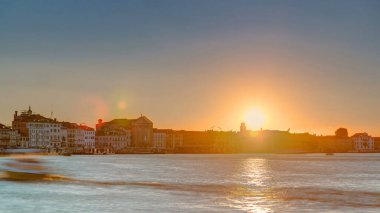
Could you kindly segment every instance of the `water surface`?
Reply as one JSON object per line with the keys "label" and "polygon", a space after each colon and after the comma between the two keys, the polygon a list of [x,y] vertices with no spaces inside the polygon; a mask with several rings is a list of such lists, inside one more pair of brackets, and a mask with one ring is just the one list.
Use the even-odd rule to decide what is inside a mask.
{"label": "water surface", "polygon": [[[380,212],[380,154],[337,154],[333,156],[318,154],[278,155],[238,154],[234,155],[117,155],[95,156],[73,156],[69,157],[55,156],[41,157],[58,173],[74,179],[74,181],[50,181],[26,183],[6,181],[0,181],[0,212],[165,212]],[[0,158],[2,163],[7,158]]]}

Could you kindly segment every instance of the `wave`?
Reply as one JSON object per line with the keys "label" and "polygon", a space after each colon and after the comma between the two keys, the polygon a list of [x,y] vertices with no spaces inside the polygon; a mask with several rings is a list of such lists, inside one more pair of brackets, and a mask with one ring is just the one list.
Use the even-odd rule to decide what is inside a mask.
{"label": "wave", "polygon": [[[361,191],[357,191],[316,187],[259,187],[250,185],[230,184],[203,184],[181,183],[142,182],[126,181],[106,181],[86,180],[66,177],[59,175],[50,175],[37,182],[74,184],[87,185],[94,185],[107,187],[118,186],[143,187],[147,188],[184,193],[206,193],[236,199],[259,198],[265,200],[280,200],[290,202],[304,201],[322,203],[326,203],[337,206],[343,206],[363,208],[363,207],[372,208],[380,208],[380,192]],[[0,177],[0,180],[10,180],[4,177]]]}
{"label": "wave", "polygon": [[359,191],[355,191],[336,189],[313,187],[301,187],[293,188],[288,187],[284,188],[276,188],[276,193],[278,198],[287,201],[309,201],[325,203],[330,203],[337,206],[364,207],[371,207],[376,208],[380,207],[380,192]]}

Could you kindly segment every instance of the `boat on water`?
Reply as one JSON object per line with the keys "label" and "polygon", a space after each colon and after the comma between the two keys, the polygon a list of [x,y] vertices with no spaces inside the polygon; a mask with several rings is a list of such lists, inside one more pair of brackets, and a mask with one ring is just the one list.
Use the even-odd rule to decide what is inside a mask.
{"label": "boat on water", "polygon": [[42,165],[43,163],[41,160],[33,158],[18,158],[3,164],[3,166],[1,169],[5,174],[5,178],[10,180],[21,181],[25,181],[42,180],[47,177],[48,177],[50,173],[48,168]]}
{"label": "boat on water", "polygon": [[64,156],[70,156],[73,155],[69,152],[62,152],[61,155]]}
{"label": "boat on water", "polygon": [[335,154],[333,153],[325,153],[325,155],[330,155],[330,156]]}

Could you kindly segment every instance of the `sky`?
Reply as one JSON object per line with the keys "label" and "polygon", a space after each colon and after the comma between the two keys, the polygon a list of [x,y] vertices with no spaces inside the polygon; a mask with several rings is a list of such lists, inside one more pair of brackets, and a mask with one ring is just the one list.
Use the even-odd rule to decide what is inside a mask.
{"label": "sky", "polygon": [[249,0],[166,0],[86,1],[82,0],[8,1],[0,0],[0,123],[10,124],[15,110],[25,110],[30,105],[34,112],[50,117],[52,113],[59,121],[69,121],[94,126],[98,119],[109,120],[116,118],[136,118],[142,114],[154,121],[154,127],[193,130],[238,130],[241,122],[246,122],[248,129],[274,129],[330,135],[339,127],[347,127],[350,135],[359,132],[367,132],[372,135],[380,135],[380,1],[374,0],[351,1],[347,0],[322,1],[296,0],[261,1]]}

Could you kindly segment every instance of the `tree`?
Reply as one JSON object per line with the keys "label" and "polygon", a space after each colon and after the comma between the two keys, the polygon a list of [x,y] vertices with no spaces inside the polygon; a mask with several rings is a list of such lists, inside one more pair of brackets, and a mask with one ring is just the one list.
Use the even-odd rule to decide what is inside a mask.
{"label": "tree", "polygon": [[335,131],[335,135],[336,137],[347,138],[348,136],[348,130],[345,128],[340,128]]}

